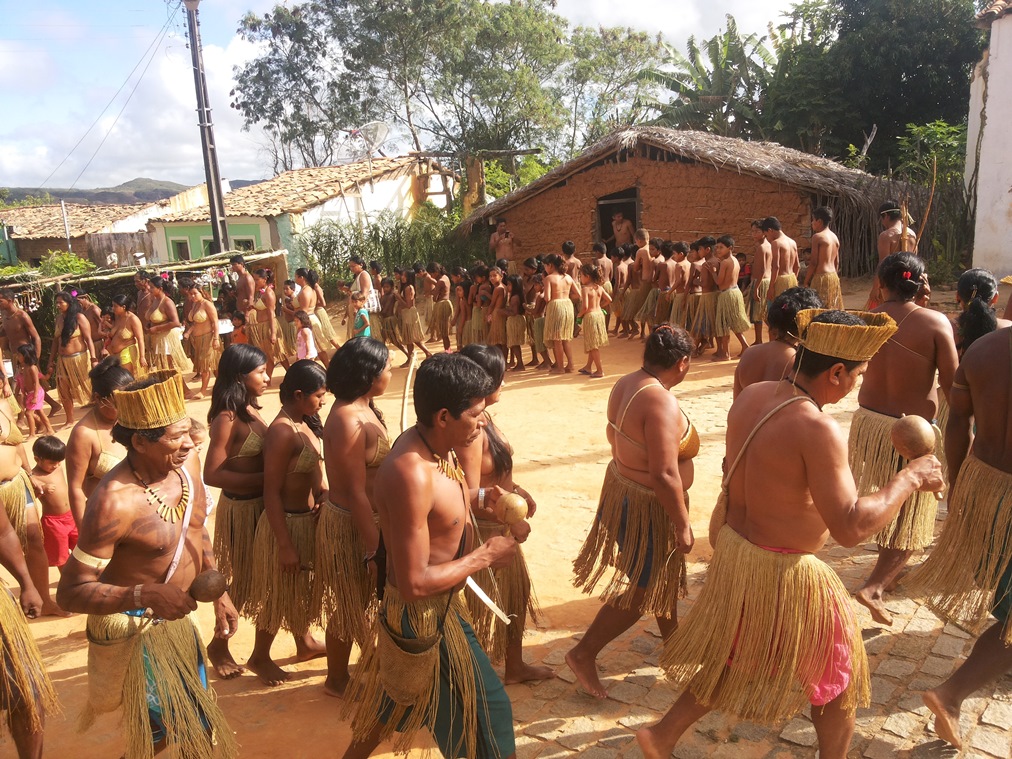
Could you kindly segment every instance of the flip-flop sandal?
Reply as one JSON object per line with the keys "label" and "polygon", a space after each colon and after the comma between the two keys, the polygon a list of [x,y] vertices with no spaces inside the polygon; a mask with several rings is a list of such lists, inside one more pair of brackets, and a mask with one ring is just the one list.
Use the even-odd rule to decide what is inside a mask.
{"label": "flip-flop sandal", "polygon": [[579,372],[581,374],[587,375],[591,375],[591,372],[587,370],[583,369],[580,369]]}

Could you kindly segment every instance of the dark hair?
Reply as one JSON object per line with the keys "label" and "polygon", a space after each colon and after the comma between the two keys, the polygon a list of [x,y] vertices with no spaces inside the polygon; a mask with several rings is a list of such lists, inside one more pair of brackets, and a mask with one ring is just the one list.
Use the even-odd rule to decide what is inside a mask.
{"label": "dark hair", "polygon": [[903,302],[912,300],[916,297],[924,270],[923,260],[911,253],[901,252],[890,254],[880,263],[877,274],[881,285],[902,298]]}
{"label": "dark hair", "polygon": [[[475,362],[486,373],[492,384],[491,392],[501,386],[505,375],[506,367],[502,352],[493,346],[482,344],[469,344],[461,349],[460,354]],[[500,478],[512,471],[513,465],[512,451],[509,445],[489,418],[486,423],[484,430],[492,459],[494,472]]]}
{"label": "dark hair", "polygon": [[245,258],[241,255],[237,254],[233,255],[229,258],[229,264],[237,264],[235,263],[241,264],[245,266]]}
{"label": "dark hair", "polygon": [[585,275],[589,277],[594,284],[601,284],[603,277],[602,270],[600,266],[592,263],[588,263],[581,266],[579,271],[581,275]]}
{"label": "dark hair", "polygon": [[164,293],[171,298],[173,293],[173,288],[172,284],[169,280],[158,275],[154,275],[149,278],[149,283],[158,290]]}
{"label": "dark hair", "polygon": [[304,267],[300,267],[295,270],[295,276],[305,278],[308,282],[309,276],[309,270]]}
{"label": "dark hair", "polygon": [[766,321],[771,331],[776,330],[782,335],[791,335],[799,338],[796,319],[798,312],[808,309],[822,309],[824,305],[815,290],[807,287],[793,287],[784,291],[771,302],[768,308]]}
{"label": "dark hair", "polygon": [[122,367],[121,362],[118,356],[113,355],[103,359],[89,371],[93,395],[99,398],[110,398],[114,391],[122,388],[134,382],[135,378],[128,370]]}
{"label": "dark hair", "polygon": [[363,257],[355,255],[349,258],[348,262],[349,264],[353,263],[360,266],[364,267],[367,265]]}
{"label": "dark hair", "polygon": [[711,236],[704,236],[697,240],[697,244],[699,248],[713,248],[716,243],[716,239]]}
{"label": "dark hair", "polygon": [[111,301],[112,305],[119,306],[125,309],[129,309],[130,300],[127,296],[122,294],[119,294],[112,297]]}
{"label": "dark hair", "polygon": [[673,243],[669,240],[664,240],[661,245],[660,249],[662,257],[666,260],[670,259],[673,253]]}
{"label": "dark hair", "polygon": [[762,226],[764,219],[755,219],[750,222],[750,227],[762,230]]}
{"label": "dark hair", "polygon": [[[863,361],[849,360],[813,352],[801,346],[796,353],[793,367],[796,374],[800,374],[810,377],[815,377],[831,368],[837,364],[842,364],[849,373],[863,363]],[[813,319],[811,323],[824,323],[851,326],[865,326],[866,322],[854,314],[840,310],[832,310],[821,313]]]}
{"label": "dark hair", "polygon": [[[504,278],[503,282],[507,289],[511,291],[511,296],[519,296],[522,304],[524,297],[523,283],[520,275],[509,275]],[[523,312],[519,315],[523,316]]]}
{"label": "dark hair", "polygon": [[388,285],[392,288],[394,288],[395,284],[393,279],[389,277],[383,277],[380,282],[380,288],[384,287]]}
{"label": "dark hair", "polygon": [[319,281],[319,275],[317,271],[313,269],[309,269],[307,272],[306,277],[307,282],[311,287],[315,288]]}
{"label": "dark hair", "polygon": [[[279,397],[282,403],[294,400],[296,392],[301,392],[305,395],[311,395],[327,385],[327,376],[320,364],[315,361],[307,359],[295,361],[287,371],[279,389]],[[304,416],[304,420],[317,437],[323,438],[323,425],[318,415]]]}
{"label": "dark hair", "polygon": [[769,216],[762,220],[761,224],[761,228],[764,232],[772,230],[781,232],[782,228],[781,222],[775,216]]}
{"label": "dark hair", "polygon": [[60,291],[55,295],[55,300],[61,300],[68,304],[68,308],[63,317],[63,323],[60,338],[60,344],[66,348],[74,333],[78,328],[78,323],[77,316],[82,313],[80,305],[75,298],[65,291]]}
{"label": "dark hair", "polygon": [[13,290],[9,288],[0,289],[0,299],[15,300],[15,295]]}
{"label": "dark hair", "polygon": [[263,351],[254,345],[242,343],[237,343],[228,346],[222,353],[217,370],[217,378],[213,386],[210,406],[207,417],[209,424],[222,412],[231,412],[244,423],[248,424],[254,419],[248,408],[261,409],[256,397],[251,397],[243,381],[245,376],[267,362],[267,358]]}
{"label": "dark hair", "polygon": [[576,244],[572,241],[565,241],[561,247],[562,251],[565,255],[570,256],[574,254],[576,250]]}
{"label": "dark hair", "polygon": [[239,320],[242,325],[245,325],[247,321],[246,316],[242,311],[237,310],[233,312],[230,318],[233,320]]}
{"label": "dark hair", "polygon": [[382,272],[382,267],[381,263],[377,260],[372,260],[369,264],[369,269],[374,272],[378,274]]}
{"label": "dark hair", "polygon": [[679,241],[674,243],[672,247],[673,253],[678,254],[687,255],[689,252],[689,245],[684,241]]}
{"label": "dark hair", "polygon": [[543,273],[543,266],[541,261],[534,257],[529,257],[523,261],[522,266],[532,269],[536,273]]}
{"label": "dark hair", "polygon": [[38,438],[34,443],[32,447],[32,451],[36,459],[44,459],[49,461],[62,462],[66,456],[66,444],[58,437],[51,435],[46,435]]}
{"label": "dark hair", "polygon": [[662,248],[664,241],[662,238],[654,237],[649,239],[649,247],[655,248],[659,250]]}
{"label": "dark hair", "polygon": [[406,268],[399,274],[405,279],[400,288],[402,292],[408,285],[414,287],[416,282],[416,272],[411,268]]}
{"label": "dark hair", "polygon": [[682,359],[690,356],[695,347],[695,342],[686,330],[677,326],[661,325],[653,330],[645,343],[643,364],[663,369],[667,369],[675,365]]}
{"label": "dark hair", "polygon": [[485,398],[492,389],[492,382],[487,373],[472,360],[458,353],[439,353],[423,361],[417,372],[414,387],[414,405],[418,423],[431,428],[434,416],[444,408],[455,418],[459,418],[476,400]]}
{"label": "dark hair", "polygon": [[286,279],[283,283],[283,288],[288,287],[294,290],[298,284],[294,280],[290,279]]}
{"label": "dark hair", "polygon": [[596,242],[592,247],[592,251],[599,254],[607,254],[607,249],[606,245],[602,242]]}
{"label": "dark hair", "polygon": [[960,340],[960,351],[965,352],[970,345],[981,337],[997,329],[997,320],[995,311],[991,304],[998,291],[998,284],[993,274],[985,269],[976,268],[965,271],[960,277],[957,286],[957,293],[965,308],[957,317],[957,329]]}
{"label": "dark hair", "polygon": [[256,270],[253,274],[253,277],[263,279],[269,285],[274,285],[274,272],[268,268],[261,268]]}
{"label": "dark hair", "polygon": [[545,257],[544,262],[545,266],[552,266],[556,272],[562,272],[564,265],[563,259],[558,254],[552,254]]}
{"label": "dark hair", "polygon": [[189,278],[179,278],[177,282],[177,289],[184,291],[189,290],[195,287],[195,284],[193,280]]}
{"label": "dark hair", "polygon": [[[379,376],[385,371],[389,358],[389,350],[384,343],[370,337],[360,336],[353,338],[342,345],[333,355],[326,371],[327,388],[337,398],[344,401],[353,401],[365,395]],[[369,405],[378,418],[383,422],[383,417],[370,398]]]}
{"label": "dark hair", "polygon": [[29,343],[18,346],[17,351],[27,365],[32,366],[38,365],[39,359],[36,354],[34,344]]}
{"label": "dark hair", "polygon": [[716,242],[721,244],[729,248],[733,248],[735,244],[734,238],[730,234],[726,234],[717,238]]}
{"label": "dark hair", "polygon": [[293,314],[293,319],[299,323],[301,328],[311,328],[311,319],[310,315],[307,311],[300,309]]}
{"label": "dark hair", "polygon": [[820,206],[812,211],[812,218],[821,221],[827,228],[832,221],[834,216],[833,210],[827,206]]}
{"label": "dark hair", "polygon": [[902,212],[898,201],[889,199],[879,206],[879,215],[881,216],[885,215],[892,220],[898,220],[901,218]]}
{"label": "dark hair", "polygon": [[434,261],[430,261],[426,267],[426,271],[431,274],[436,274],[441,277],[446,274],[445,268],[440,264]]}

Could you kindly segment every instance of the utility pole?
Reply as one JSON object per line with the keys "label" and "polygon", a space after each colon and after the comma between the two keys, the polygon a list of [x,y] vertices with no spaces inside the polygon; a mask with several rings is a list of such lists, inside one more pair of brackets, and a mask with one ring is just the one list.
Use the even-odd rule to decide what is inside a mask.
{"label": "utility pole", "polygon": [[187,15],[189,39],[197,102],[198,123],[200,128],[212,234],[211,254],[222,252],[229,249],[228,233],[215,143],[200,40],[197,10],[200,0],[184,0]]}

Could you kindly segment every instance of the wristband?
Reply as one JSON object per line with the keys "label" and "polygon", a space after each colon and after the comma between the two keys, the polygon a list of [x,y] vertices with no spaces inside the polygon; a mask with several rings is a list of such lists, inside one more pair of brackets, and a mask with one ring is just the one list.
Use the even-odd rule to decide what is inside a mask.
{"label": "wristband", "polygon": [[142,588],[142,584],[136,584],[133,590],[133,594],[134,608],[139,609],[144,608],[141,597]]}
{"label": "wristband", "polygon": [[478,488],[478,506],[479,510],[484,509],[484,505],[486,493],[486,488]]}

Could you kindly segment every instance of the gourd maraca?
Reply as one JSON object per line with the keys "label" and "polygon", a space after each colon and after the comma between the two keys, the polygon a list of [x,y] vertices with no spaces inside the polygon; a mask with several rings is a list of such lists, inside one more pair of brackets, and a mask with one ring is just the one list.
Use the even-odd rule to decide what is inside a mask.
{"label": "gourd maraca", "polygon": [[528,514],[528,505],[526,499],[516,493],[510,492],[501,495],[496,502],[494,509],[495,517],[505,526],[504,535],[509,533],[509,528],[527,518]]}
{"label": "gourd maraca", "polygon": [[189,593],[196,601],[207,603],[215,601],[221,597],[227,590],[227,583],[225,577],[219,572],[215,570],[206,570],[198,575],[193,581],[189,589]]}
{"label": "gourd maraca", "polygon": [[[893,424],[891,430],[891,441],[896,451],[907,460],[912,460],[933,453],[936,445],[936,434],[931,424],[922,417],[917,415],[906,415],[896,420]],[[935,492],[936,499],[941,500],[943,496],[941,492]]]}

